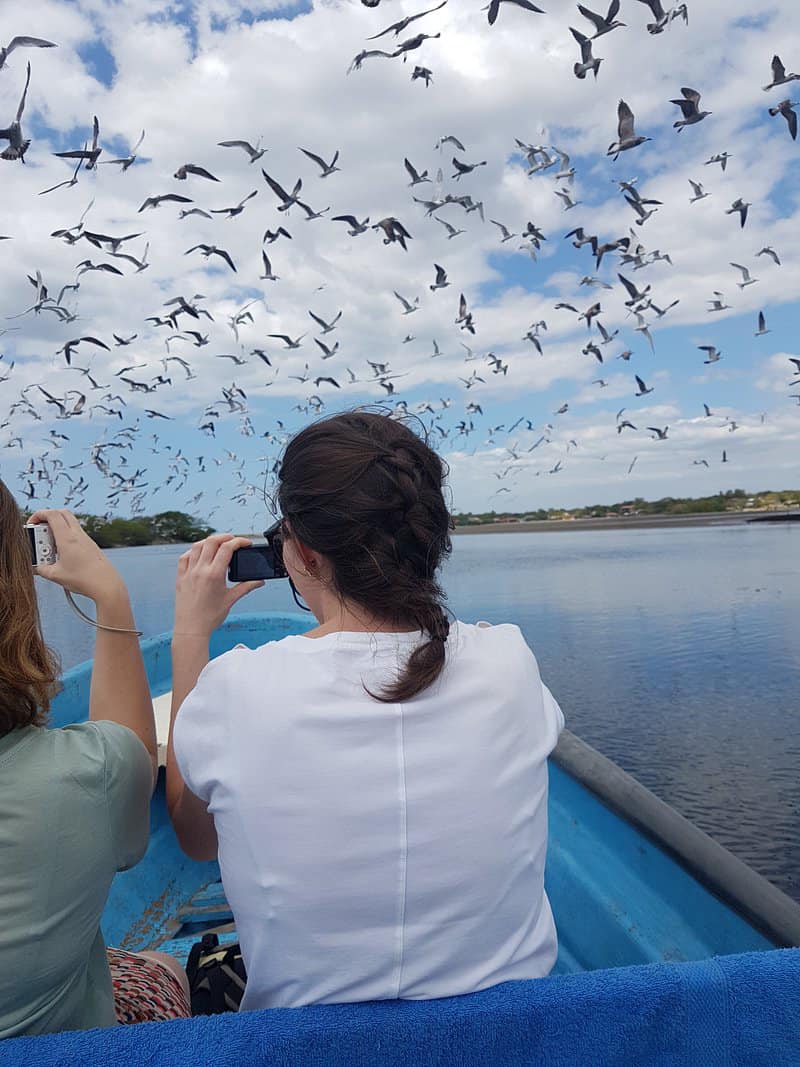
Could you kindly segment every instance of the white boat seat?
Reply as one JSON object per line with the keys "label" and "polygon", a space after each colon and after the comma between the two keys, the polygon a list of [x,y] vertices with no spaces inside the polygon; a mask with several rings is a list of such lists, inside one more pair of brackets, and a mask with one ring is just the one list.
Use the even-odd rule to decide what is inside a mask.
{"label": "white boat seat", "polygon": [[155,719],[158,766],[165,766],[166,762],[169,732],[172,692],[171,691],[152,699]]}

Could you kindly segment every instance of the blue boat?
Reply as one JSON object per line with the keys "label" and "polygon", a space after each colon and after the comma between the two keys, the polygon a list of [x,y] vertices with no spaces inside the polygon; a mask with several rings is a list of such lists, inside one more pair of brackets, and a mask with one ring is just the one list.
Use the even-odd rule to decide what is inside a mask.
{"label": "blue boat", "polygon": [[[622,1063],[800,1063],[800,950],[785,951],[800,944],[800,906],[577,737],[565,730],[550,763],[549,838],[546,885],[558,929],[560,952],[552,976],[532,982],[510,982],[476,993],[433,1001],[393,1001],[283,1009],[10,1041],[0,1045],[0,1063],[107,1063],[120,1058],[133,1062],[326,1064],[377,1063],[535,1063]],[[207,930],[218,930],[221,943],[237,940],[216,862],[195,863],[181,853],[167,815],[162,771],[152,804],[150,845],[141,864],[115,878],[101,925],[107,943],[131,950],[159,948],[185,961],[192,944]],[[308,620],[298,614],[233,615],[212,637],[211,656],[217,656],[241,643],[251,647],[308,629]],[[171,678],[170,633],[143,642],[143,653],[164,746]],[[68,671],[51,714],[54,727],[82,720],[89,705],[90,662]]]}

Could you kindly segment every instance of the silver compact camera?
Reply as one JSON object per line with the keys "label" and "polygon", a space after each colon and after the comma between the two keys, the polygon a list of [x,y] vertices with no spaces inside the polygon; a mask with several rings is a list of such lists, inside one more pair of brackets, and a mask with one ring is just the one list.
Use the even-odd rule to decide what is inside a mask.
{"label": "silver compact camera", "polygon": [[27,533],[30,546],[33,565],[49,565],[57,562],[57,552],[54,538],[48,524],[44,523],[33,524],[29,523],[23,526]]}

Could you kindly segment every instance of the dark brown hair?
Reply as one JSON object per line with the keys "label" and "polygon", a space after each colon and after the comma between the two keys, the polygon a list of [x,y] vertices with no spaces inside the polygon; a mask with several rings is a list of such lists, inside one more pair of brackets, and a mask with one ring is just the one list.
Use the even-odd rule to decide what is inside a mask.
{"label": "dark brown hair", "polygon": [[59,666],[57,659],[45,643],[42,635],[29,546],[20,511],[11,493],[0,479],[0,738],[18,727],[43,725],[53,697],[58,688]]}
{"label": "dark brown hair", "polygon": [[408,701],[434,682],[443,669],[449,622],[444,606],[445,595],[434,574],[451,549],[449,531],[453,526],[442,491],[448,470],[439,455],[403,422],[389,415],[354,409],[319,421],[299,432],[286,447],[279,473],[278,502],[291,531],[301,542],[325,557],[332,567],[334,587],[338,594],[392,625],[415,625],[428,636],[411,654],[398,680],[373,696],[384,702]]}

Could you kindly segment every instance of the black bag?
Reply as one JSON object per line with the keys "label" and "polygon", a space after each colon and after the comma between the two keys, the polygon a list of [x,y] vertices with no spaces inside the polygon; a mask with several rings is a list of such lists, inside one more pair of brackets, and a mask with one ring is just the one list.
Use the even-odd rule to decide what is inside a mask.
{"label": "black bag", "polygon": [[201,940],[193,945],[188,958],[186,969],[190,990],[192,1016],[215,1014],[239,1010],[247,979],[246,970],[238,943],[220,946],[217,933],[206,933]]}

